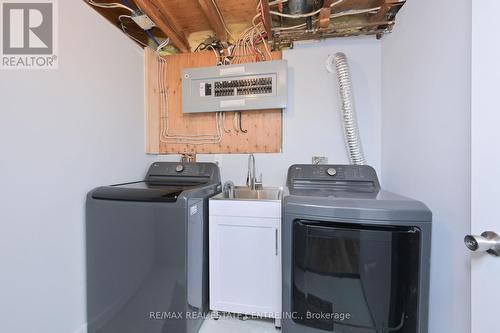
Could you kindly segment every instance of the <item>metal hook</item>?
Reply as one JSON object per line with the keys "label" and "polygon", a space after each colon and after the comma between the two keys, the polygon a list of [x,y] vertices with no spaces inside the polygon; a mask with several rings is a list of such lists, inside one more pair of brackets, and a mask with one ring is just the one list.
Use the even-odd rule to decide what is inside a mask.
{"label": "metal hook", "polygon": [[238,112],[238,116],[239,120],[238,122],[239,126],[239,130],[244,133],[247,133],[248,131],[249,130],[244,130],[242,127],[242,113],[240,112]]}

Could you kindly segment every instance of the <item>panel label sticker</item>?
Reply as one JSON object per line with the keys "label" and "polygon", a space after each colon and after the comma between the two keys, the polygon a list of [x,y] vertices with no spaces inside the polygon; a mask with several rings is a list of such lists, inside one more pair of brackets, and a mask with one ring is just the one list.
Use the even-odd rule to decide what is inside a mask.
{"label": "panel label sticker", "polygon": [[243,74],[245,73],[245,67],[243,66],[239,66],[237,67],[233,67],[220,69],[220,73],[219,71],[220,76],[232,75]]}
{"label": "panel label sticker", "polygon": [[221,108],[238,107],[242,107],[246,104],[244,99],[240,99],[236,100],[228,100],[222,101],[220,102],[220,106]]}

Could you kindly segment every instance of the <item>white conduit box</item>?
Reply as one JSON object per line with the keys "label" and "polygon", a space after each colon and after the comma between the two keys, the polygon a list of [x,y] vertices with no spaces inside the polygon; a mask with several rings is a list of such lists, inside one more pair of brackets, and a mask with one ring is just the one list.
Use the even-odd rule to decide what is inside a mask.
{"label": "white conduit box", "polygon": [[232,65],[184,69],[182,75],[182,113],[191,113],[256,110],[286,108],[288,100],[287,87],[287,75],[288,69],[286,60],[276,60]]}

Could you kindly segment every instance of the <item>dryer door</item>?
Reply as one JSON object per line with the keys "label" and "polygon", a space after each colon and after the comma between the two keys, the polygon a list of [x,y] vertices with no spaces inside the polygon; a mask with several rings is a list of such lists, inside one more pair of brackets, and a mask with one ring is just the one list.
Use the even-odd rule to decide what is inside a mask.
{"label": "dryer door", "polygon": [[420,232],[417,228],[365,225],[298,220],[294,222],[293,236],[293,281],[292,311],[295,315],[296,323],[322,330],[340,333],[398,332],[403,333],[417,332],[419,275]]}

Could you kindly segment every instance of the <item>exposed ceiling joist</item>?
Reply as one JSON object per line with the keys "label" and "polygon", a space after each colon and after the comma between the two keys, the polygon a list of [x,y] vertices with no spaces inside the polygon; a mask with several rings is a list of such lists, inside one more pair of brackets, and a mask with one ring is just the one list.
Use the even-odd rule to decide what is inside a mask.
{"label": "exposed ceiling joist", "polygon": [[[153,45],[151,35],[161,38],[168,37],[180,52],[188,52],[208,38],[215,36],[217,40],[226,41],[233,35],[238,36],[251,27],[257,11],[261,12],[267,40],[272,41],[274,49],[292,45],[294,41],[301,40],[326,38],[342,36],[375,35],[379,38],[392,30],[398,12],[404,4],[406,0],[331,0],[313,1],[317,3],[309,13],[290,13],[289,3],[285,0],[280,1],[262,0],[130,0],[131,7],[139,7],[155,22],[156,27],[148,32],[144,31],[131,20],[119,19],[120,14],[128,13],[122,8],[107,8],[93,7],[115,25],[121,27],[120,21],[124,21],[125,32],[142,45]],[[95,0],[104,3],[119,2],[115,0]],[[312,0],[303,0],[312,3]],[[258,41],[262,40],[263,34]]]}
{"label": "exposed ceiling joist", "polygon": [[189,44],[186,38],[183,33],[182,29],[176,22],[173,15],[163,8],[158,8],[153,2],[146,0],[135,0],[136,5],[143,10],[155,23],[165,34],[178,49],[182,52],[189,52],[190,50]]}
{"label": "exposed ceiling joist", "polygon": [[326,29],[328,28],[330,23],[331,7],[333,0],[325,0],[322,7],[319,15],[319,19],[318,24],[320,29]]}
{"label": "exposed ceiling joist", "polygon": [[400,0],[381,0],[382,3],[377,13],[371,17],[371,22],[376,22],[383,21],[386,19],[389,12],[394,5],[402,5]]}
{"label": "exposed ceiling joist", "polygon": [[273,39],[272,28],[272,21],[270,15],[270,11],[269,0],[262,0],[262,8],[263,20],[264,24],[267,34],[268,39],[271,40]]}
{"label": "exposed ceiling joist", "polygon": [[222,41],[226,41],[228,37],[222,15],[216,4],[213,0],[198,0],[199,3],[206,17],[209,22],[212,29],[215,33],[217,38]]}

